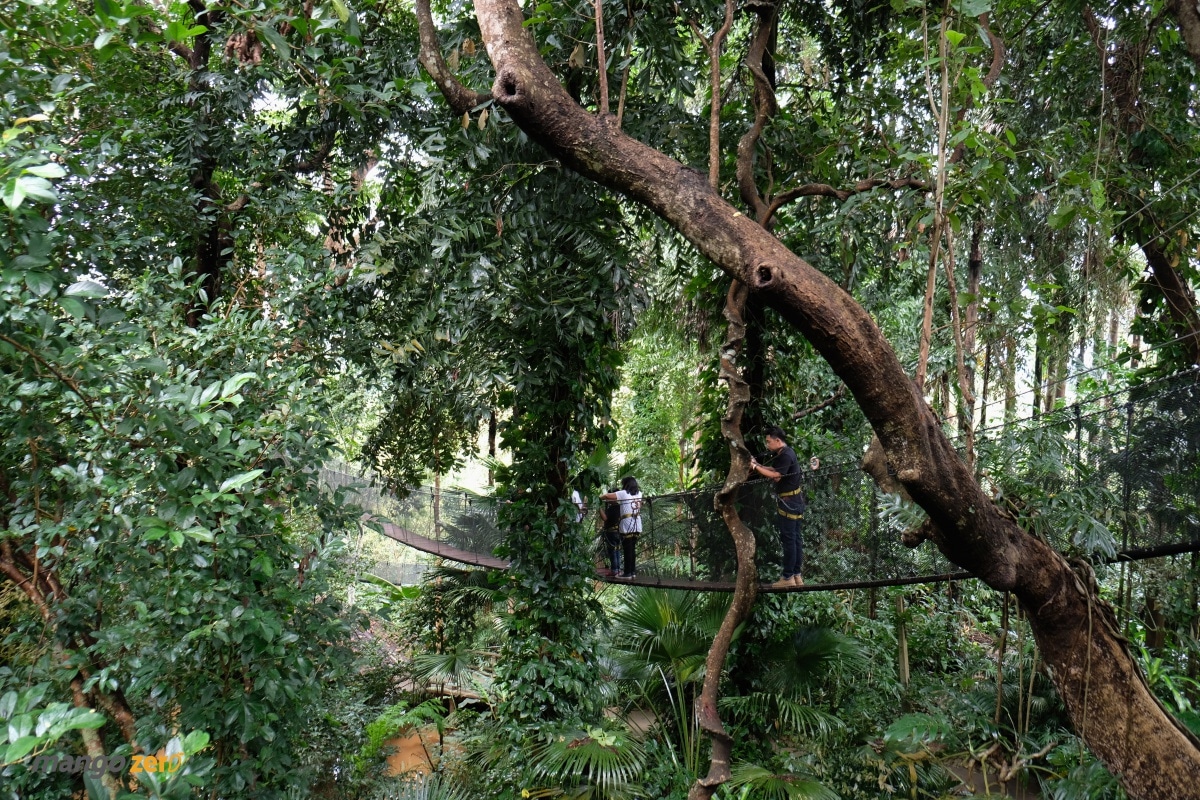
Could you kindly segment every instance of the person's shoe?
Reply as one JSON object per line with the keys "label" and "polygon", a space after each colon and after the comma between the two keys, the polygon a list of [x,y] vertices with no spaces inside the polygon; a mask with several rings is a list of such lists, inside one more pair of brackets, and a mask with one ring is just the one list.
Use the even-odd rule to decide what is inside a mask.
{"label": "person's shoe", "polygon": [[789,588],[794,585],[792,577],[788,577],[784,578],[781,578],[767,585],[770,588]]}
{"label": "person's shoe", "polygon": [[804,582],[801,575],[798,574],[792,577],[792,585],[798,587],[804,587]]}

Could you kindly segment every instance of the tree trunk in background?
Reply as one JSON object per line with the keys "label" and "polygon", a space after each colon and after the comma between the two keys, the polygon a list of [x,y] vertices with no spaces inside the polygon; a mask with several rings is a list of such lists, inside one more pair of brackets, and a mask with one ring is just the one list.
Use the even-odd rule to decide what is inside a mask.
{"label": "tree trunk in background", "polygon": [[[494,408],[489,411],[488,426],[488,438],[487,443],[489,460],[494,463],[497,451],[497,415]],[[487,482],[489,486],[495,486],[495,471],[492,465],[489,465]]]}
{"label": "tree trunk in background", "polygon": [[1032,414],[1035,418],[1039,416],[1041,411],[1044,361],[1043,335],[1038,333],[1035,346],[1033,376],[1032,401]]}
{"label": "tree trunk in background", "polygon": [[1010,335],[1005,337],[1005,359],[1004,390],[1005,394],[1004,421],[1006,425],[1015,420],[1017,402],[1016,381],[1017,359],[1015,338]]}
{"label": "tree trunk in background", "polygon": [[621,133],[612,117],[596,117],[577,106],[542,60],[516,0],[475,0],[476,17],[497,75],[491,95],[529,136],[578,173],[622,193],[658,214],[725,272],[759,296],[808,339],[846,385],[874,429],[899,480],[929,516],[930,540],[951,560],[999,590],[1012,590],[1027,613],[1043,658],[1076,730],[1135,798],[1200,798],[1200,741],[1168,715],[1146,685],[1108,606],[1100,599],[1090,571],[1075,572],[1059,553],[1021,529],[982,492],[868,313],[837,285],[790,251],[760,225],[728,204],[700,173]]}
{"label": "tree trunk in background", "polygon": [[[974,431],[974,419],[976,400],[974,394],[977,371],[977,350],[982,269],[982,240],[984,225],[981,219],[974,224],[968,262],[968,280],[967,291],[970,297],[964,313],[962,339],[963,361],[964,374],[962,378],[963,383],[970,388],[970,393],[963,396],[964,412],[960,421],[959,429],[964,441],[968,443],[968,463],[973,469],[975,464]],[[985,382],[981,403],[986,405],[986,377]],[[981,419],[980,427],[984,426]]]}

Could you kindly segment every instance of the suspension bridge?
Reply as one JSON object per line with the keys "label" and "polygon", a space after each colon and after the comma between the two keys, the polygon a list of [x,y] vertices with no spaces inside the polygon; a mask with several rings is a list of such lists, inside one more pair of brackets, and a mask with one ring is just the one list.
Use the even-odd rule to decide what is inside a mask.
{"label": "suspension bridge", "polygon": [[[1091,398],[1030,418],[975,433],[981,481],[1032,535],[1042,537],[1058,551],[1097,563],[1114,563],[1200,551],[1200,376],[1193,370],[1139,387]],[[968,577],[928,544],[911,549],[901,544],[901,531],[921,521],[921,511],[880,492],[856,461],[833,464],[805,474],[808,505],[803,526],[806,586],[762,591],[806,591],[876,587],[937,582]],[[327,487],[340,488],[364,511],[363,524],[383,536],[441,558],[489,569],[506,570],[508,563],[493,553],[504,537],[496,522],[496,501],[484,495],[422,487],[401,498],[351,468],[330,466],[321,473]],[[644,497],[642,508],[643,533],[638,541],[638,577],[619,583],[704,591],[733,591],[736,568],[734,545],[713,502],[716,488]],[[775,503],[767,480],[744,484],[738,499],[739,513],[756,536],[759,574],[770,581],[782,557],[773,521]],[[597,580],[615,581],[604,567],[597,501],[593,498],[583,525],[584,535],[595,539]]]}

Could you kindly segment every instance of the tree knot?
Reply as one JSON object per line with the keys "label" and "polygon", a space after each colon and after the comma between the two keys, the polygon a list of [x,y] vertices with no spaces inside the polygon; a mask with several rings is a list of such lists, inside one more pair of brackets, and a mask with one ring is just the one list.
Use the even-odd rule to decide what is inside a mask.
{"label": "tree knot", "polygon": [[493,93],[497,101],[502,104],[508,104],[521,100],[523,95],[520,79],[511,68],[504,68],[497,76],[494,86]]}

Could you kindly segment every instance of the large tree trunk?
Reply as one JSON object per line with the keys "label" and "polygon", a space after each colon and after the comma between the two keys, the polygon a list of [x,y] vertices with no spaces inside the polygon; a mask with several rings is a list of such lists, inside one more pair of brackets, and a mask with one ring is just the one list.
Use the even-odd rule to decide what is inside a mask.
{"label": "large tree trunk", "polygon": [[1167,714],[1148,689],[1118,630],[1111,610],[1099,597],[1089,575],[1079,576],[1057,552],[1017,526],[987,498],[957,454],[870,316],[847,293],[780,243],[767,230],[728,204],[698,172],[621,133],[612,117],[588,114],[573,101],[540,57],[516,0],[475,0],[476,16],[497,76],[491,95],[523,130],[574,170],[645,205],[667,221],[724,271],[742,282],[806,336],[847,386],[875,430],[900,481],[931,518],[931,539],[946,556],[999,590],[1014,592],[1026,610],[1049,671],[1077,730],[1135,798],[1200,798],[1200,742]]}

